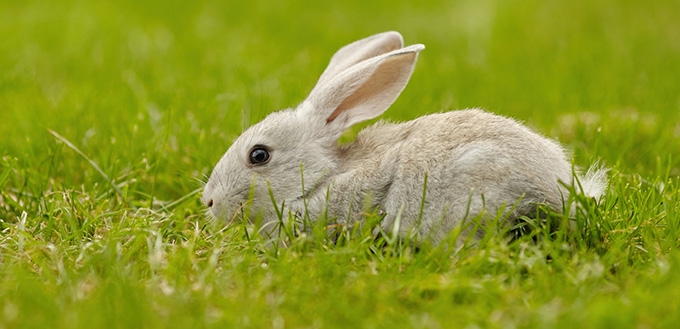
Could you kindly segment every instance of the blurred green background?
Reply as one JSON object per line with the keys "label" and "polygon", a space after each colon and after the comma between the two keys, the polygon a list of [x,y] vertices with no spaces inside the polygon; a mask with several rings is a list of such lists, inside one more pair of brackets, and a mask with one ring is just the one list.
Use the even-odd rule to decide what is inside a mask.
{"label": "blurred green background", "polygon": [[344,1],[340,2],[204,1],[0,1],[0,126],[2,155],[18,158],[19,166],[46,173],[59,183],[76,186],[101,179],[80,157],[55,145],[56,141],[45,129],[54,129],[96,160],[110,176],[148,184],[147,166],[153,166],[164,197],[173,198],[196,186],[191,179],[208,172],[244,126],[257,121],[269,112],[298,104],[309,92],[334,51],[351,41],[386,30],[400,30],[407,43],[422,43],[426,45],[409,86],[384,117],[393,120],[406,120],[429,113],[477,106],[524,121],[576,151],[577,164],[584,166],[601,157],[611,166],[652,176],[660,163],[672,162],[676,176],[680,156],[678,151],[680,100],[678,77],[680,70],[680,1],[481,1]]}
{"label": "blurred green background", "polygon": [[[680,1],[597,0],[593,1],[496,0],[412,1],[128,1],[22,1],[0,0],[0,282],[0,326],[54,327],[199,327],[211,324],[283,327],[283,319],[293,326],[318,327],[331,323],[373,327],[389,325],[423,327],[478,325],[502,327],[597,326],[675,325],[662,314],[677,314],[678,274],[677,234],[660,219],[678,218],[666,185],[680,174]],[[302,257],[295,250],[271,256],[236,234],[209,231],[195,190],[242,129],[278,109],[294,106],[304,99],[336,50],[352,41],[386,30],[401,31],[406,43],[425,43],[410,84],[383,118],[396,121],[409,120],[428,113],[476,107],[515,118],[562,143],[574,154],[575,164],[584,168],[601,159],[611,169],[610,197],[604,221],[627,226],[606,237],[599,246],[506,246],[502,244],[466,254],[456,262],[426,253],[396,257],[321,247]],[[120,196],[84,157],[48,132],[48,128],[62,136],[98,165],[124,193]],[[343,140],[349,140],[365,123],[348,132]],[[460,322],[447,322],[452,313]]]}

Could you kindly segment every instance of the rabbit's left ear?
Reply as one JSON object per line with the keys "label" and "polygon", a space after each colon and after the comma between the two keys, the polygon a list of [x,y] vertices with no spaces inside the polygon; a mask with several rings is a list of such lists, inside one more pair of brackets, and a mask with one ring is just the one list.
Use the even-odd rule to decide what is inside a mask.
{"label": "rabbit's left ear", "polygon": [[338,136],[345,130],[354,124],[374,118],[386,111],[402,91],[411,77],[418,54],[425,47],[419,43],[364,60],[347,68],[333,77],[328,79],[317,85],[309,96],[300,110],[302,115],[315,119],[325,120],[328,133]]}

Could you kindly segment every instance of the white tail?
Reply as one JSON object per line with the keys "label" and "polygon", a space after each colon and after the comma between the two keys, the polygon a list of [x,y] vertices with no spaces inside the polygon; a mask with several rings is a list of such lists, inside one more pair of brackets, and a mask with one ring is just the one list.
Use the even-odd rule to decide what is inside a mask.
{"label": "white tail", "polygon": [[603,167],[598,162],[589,168],[585,175],[579,177],[580,182],[582,190],[581,192],[588,197],[599,199],[605,194],[607,183],[607,179],[606,175],[609,169]]}

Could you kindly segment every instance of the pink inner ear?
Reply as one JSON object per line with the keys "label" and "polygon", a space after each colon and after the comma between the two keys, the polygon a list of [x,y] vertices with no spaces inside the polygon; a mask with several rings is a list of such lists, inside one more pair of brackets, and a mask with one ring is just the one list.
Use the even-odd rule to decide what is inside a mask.
{"label": "pink inner ear", "polygon": [[379,67],[363,85],[342,101],[342,102],[331,114],[327,119],[326,123],[332,122],[342,113],[346,111],[351,111],[350,115],[354,118],[353,122],[358,122],[377,117],[386,110],[401,92],[404,86],[393,86],[396,84],[405,84],[409,77],[412,71],[412,64],[418,53],[411,53],[389,57],[382,62]]}

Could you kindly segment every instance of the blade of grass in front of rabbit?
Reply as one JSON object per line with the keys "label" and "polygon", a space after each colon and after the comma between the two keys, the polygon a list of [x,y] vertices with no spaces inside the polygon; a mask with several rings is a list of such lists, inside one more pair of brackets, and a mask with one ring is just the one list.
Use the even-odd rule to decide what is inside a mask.
{"label": "blade of grass in front of rabbit", "polygon": [[[419,213],[417,224],[417,226],[415,229],[416,232],[419,232],[421,228],[422,219],[425,202],[427,189],[427,186],[428,174],[426,170],[424,173],[424,179],[422,196]],[[417,236],[415,242],[417,243]],[[410,230],[414,228],[409,228],[409,230]]]}
{"label": "blade of grass in front of rabbit", "polygon": [[270,198],[278,219],[282,224],[283,220],[282,221],[283,214],[283,202],[280,211],[279,209],[276,202],[271,188],[270,181],[267,179],[266,181]]}
{"label": "blade of grass in front of rabbit", "polygon": [[[504,216],[505,210],[507,207],[507,203],[504,202],[495,213],[494,217],[484,223],[480,223],[481,226],[484,233],[480,242],[480,245],[484,245],[489,243],[493,239],[501,236],[502,232],[502,224]],[[513,208],[515,207],[511,208],[506,214],[511,214]]]}
{"label": "blade of grass in front of rabbit", "polygon": [[393,246],[398,241],[399,237],[399,233],[401,225],[402,216],[404,207],[406,206],[402,205],[399,210],[395,219],[395,221],[392,230],[392,235],[389,241],[388,242],[390,246]]}
{"label": "blade of grass in front of rabbit", "polygon": [[[495,231],[498,236],[502,236],[508,233],[513,229],[513,225],[506,225],[510,217],[521,202],[524,198],[526,194],[524,192],[520,197],[507,212],[503,211],[506,206],[506,203],[503,203],[502,208],[496,212],[496,217],[494,225],[495,227]],[[534,222],[540,221],[540,217],[537,212],[537,215],[534,220]],[[517,222],[519,219],[516,219]]]}
{"label": "blade of grass in front of rabbit", "polygon": [[[334,219],[334,223],[332,228],[330,222],[331,220],[328,216],[328,209],[330,202],[330,184],[326,189],[325,203],[324,212],[324,219],[326,223],[324,228],[324,232],[328,229],[335,229],[332,234],[329,234],[331,238],[330,240],[337,240],[339,237],[338,227],[337,222],[337,218]],[[339,228],[342,229],[342,227]]]}
{"label": "blade of grass in front of rabbit", "polygon": [[[278,206],[271,188],[270,182],[271,181],[267,180],[267,184],[269,196],[277,216],[277,220],[276,227],[277,237],[282,240],[281,236],[282,230],[289,240],[293,238],[294,234],[293,232],[288,232],[287,229],[286,224],[283,219],[285,208],[285,199],[282,203],[280,209]],[[294,215],[289,214],[289,219]],[[291,222],[290,220],[287,222]]]}
{"label": "blade of grass in front of rabbit", "polygon": [[427,189],[427,186],[428,174],[426,170],[424,173],[424,179],[422,196],[419,213],[418,222],[418,227],[416,228],[420,229],[424,206],[425,205],[425,201]]}
{"label": "blade of grass in front of rabbit", "polygon": [[305,230],[308,222],[311,226],[311,221],[308,209],[307,198],[305,186],[304,182],[303,165],[304,164],[300,163],[300,172],[302,193],[302,197],[304,208],[304,215],[302,219],[303,221],[303,230]]}
{"label": "blade of grass in front of rabbit", "polygon": [[[463,217],[463,222],[468,221],[463,229],[467,229],[468,227],[472,226],[470,231],[465,238],[463,245],[467,246],[474,241],[474,236],[476,232],[476,224],[474,218],[469,218],[469,212],[471,205],[473,194],[470,190],[468,202],[465,215]],[[479,216],[483,216],[484,212],[483,209]],[[481,195],[484,205],[484,199],[483,194]],[[484,209],[484,207],[481,208]]]}

